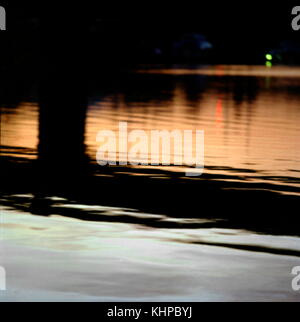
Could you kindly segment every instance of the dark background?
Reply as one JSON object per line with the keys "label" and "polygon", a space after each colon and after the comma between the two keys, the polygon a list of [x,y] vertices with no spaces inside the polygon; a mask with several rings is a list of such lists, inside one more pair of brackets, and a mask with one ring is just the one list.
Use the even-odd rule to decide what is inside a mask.
{"label": "dark background", "polygon": [[[292,31],[291,24],[292,19],[291,10],[298,2],[278,1],[241,1],[237,2],[223,1],[200,1],[105,1],[63,2],[57,3],[44,1],[37,3],[26,1],[17,5],[17,1],[1,2],[7,11],[7,32],[1,34],[1,58],[2,64],[6,60],[6,65],[14,56],[15,62],[35,62],[41,45],[46,42],[51,43],[57,49],[71,42],[75,49],[81,51],[80,64],[85,60],[97,65],[123,66],[124,64],[149,63],[173,63],[188,62],[173,57],[170,53],[170,43],[188,33],[201,33],[213,44],[214,50],[204,61],[196,61],[196,63],[264,64],[264,53],[270,49],[278,47],[281,41],[290,40],[298,43],[300,32]],[[164,48],[164,54],[155,58],[148,52],[157,47]]]}

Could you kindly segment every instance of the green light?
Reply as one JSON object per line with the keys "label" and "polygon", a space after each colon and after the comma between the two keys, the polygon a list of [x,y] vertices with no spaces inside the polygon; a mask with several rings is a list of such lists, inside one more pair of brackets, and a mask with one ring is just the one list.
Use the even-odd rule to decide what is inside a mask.
{"label": "green light", "polygon": [[269,59],[269,61],[273,59],[273,56],[270,54],[266,54],[265,56],[268,61]]}
{"label": "green light", "polygon": [[266,67],[270,67],[268,68],[272,67],[272,62],[268,61],[266,61]]}

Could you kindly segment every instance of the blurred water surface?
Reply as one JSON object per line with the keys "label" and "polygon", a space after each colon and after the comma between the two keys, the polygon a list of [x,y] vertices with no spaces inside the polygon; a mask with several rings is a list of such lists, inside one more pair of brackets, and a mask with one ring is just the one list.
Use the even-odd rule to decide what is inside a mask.
{"label": "blurred water surface", "polygon": [[[205,130],[205,172],[210,173],[229,174],[233,172],[252,181],[270,181],[299,187],[300,159],[300,143],[299,138],[300,126],[300,69],[294,67],[223,66],[192,68],[168,68],[141,69],[123,80],[116,79],[105,84],[95,84],[86,114],[85,127],[85,139],[86,151],[91,161],[95,161],[97,150],[100,144],[95,140],[99,130],[113,130],[118,133],[119,121],[128,122],[128,131],[135,129],[145,130],[149,135],[151,130]],[[37,158],[39,110],[37,103],[22,102],[16,108],[2,107],[1,145],[3,155],[19,155],[30,158]],[[69,125],[65,123],[65,130],[67,133]]]}
{"label": "blurred water surface", "polygon": [[[41,192],[27,188],[37,179],[30,176],[31,167],[24,166],[43,158],[46,144],[58,143],[57,158],[72,146],[72,107],[44,115],[43,108],[34,98],[15,105],[4,105],[1,109],[1,157],[6,180],[2,188],[4,254],[13,256],[19,252],[27,255],[14,260],[7,256],[5,262],[14,275],[13,290],[6,299],[22,297],[53,299],[124,300],[128,299],[219,300],[294,300],[298,298],[290,287],[290,269],[299,263],[299,232],[297,226],[299,220],[294,207],[299,205],[300,179],[300,67],[229,66],[142,66],[136,71],[119,77],[97,82],[97,74],[90,86],[88,107],[79,120],[84,127],[84,135],[75,137],[84,147],[83,153],[91,166],[92,177],[102,177],[100,184],[94,182],[91,189],[80,177],[80,170],[70,173],[77,190],[76,195],[62,196],[54,190],[59,186],[64,189],[55,177],[51,192]],[[176,166],[158,167],[135,166],[106,169],[96,165],[96,152],[99,146],[96,137],[99,130],[118,130],[120,122],[127,122],[129,131],[134,129],[143,130],[148,133],[152,130],[205,130],[205,154],[204,175],[190,181],[184,177],[185,168]],[[48,270],[50,284],[41,276],[30,287],[17,268],[24,264],[29,272],[41,262]],[[135,189],[131,194],[128,180],[122,178],[129,173],[130,177],[144,177],[154,180],[149,189],[145,179],[134,179]],[[61,273],[69,276],[62,287],[54,281]],[[58,127],[50,127],[55,118],[62,120]],[[36,274],[27,273],[28,281],[33,281]],[[50,254],[55,260],[56,265],[48,261]],[[44,139],[56,132],[54,140]],[[47,182],[48,178],[43,176],[38,180]],[[29,287],[31,291],[25,296],[24,290]],[[120,183],[119,190],[112,182]],[[239,280],[234,288],[232,282]],[[50,216],[44,218],[35,214]]]}

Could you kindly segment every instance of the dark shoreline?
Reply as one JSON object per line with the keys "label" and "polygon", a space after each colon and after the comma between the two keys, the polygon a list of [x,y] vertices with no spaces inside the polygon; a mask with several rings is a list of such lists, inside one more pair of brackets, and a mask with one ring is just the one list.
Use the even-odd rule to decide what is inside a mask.
{"label": "dark shoreline", "polygon": [[[1,162],[1,204],[18,209],[29,211],[34,214],[45,216],[52,214],[58,214],[83,220],[96,221],[130,222],[152,227],[173,228],[226,227],[251,230],[261,233],[289,235],[299,236],[299,229],[300,219],[296,211],[300,204],[299,188],[290,186],[267,183],[253,183],[234,174],[230,175],[206,174],[193,179],[185,177],[183,173],[152,169],[143,169],[127,167],[100,167],[96,165],[90,164],[85,168],[60,171],[55,176],[52,168],[51,175],[41,174],[37,169],[37,161],[24,160],[16,158],[2,157]],[[152,218],[140,218],[121,215],[112,217],[108,217],[92,210],[71,209],[56,207],[54,203],[48,198],[52,196],[62,197],[73,203],[118,207],[124,207],[152,214],[164,214],[171,218],[204,219],[200,224],[189,220],[185,223],[173,221],[163,221]],[[33,194],[33,199],[17,197],[18,194]],[[243,179],[235,182],[231,179]],[[280,193],[285,189],[285,194]]]}

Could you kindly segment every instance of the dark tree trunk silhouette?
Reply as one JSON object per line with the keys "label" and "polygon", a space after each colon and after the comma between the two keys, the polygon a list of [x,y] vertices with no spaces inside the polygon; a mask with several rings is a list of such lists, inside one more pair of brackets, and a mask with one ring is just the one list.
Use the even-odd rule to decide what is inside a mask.
{"label": "dark tree trunk silhouette", "polygon": [[39,94],[39,102],[40,108],[39,123],[38,165],[40,190],[48,189],[54,185],[63,189],[67,186],[71,186],[75,184],[74,180],[78,181],[84,172],[86,157],[84,139],[86,108],[87,108],[86,65],[87,57],[86,30],[81,28],[86,28],[84,13],[80,15],[71,15],[53,12],[46,12],[41,17],[40,77]]}

